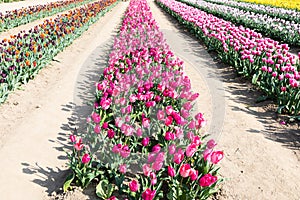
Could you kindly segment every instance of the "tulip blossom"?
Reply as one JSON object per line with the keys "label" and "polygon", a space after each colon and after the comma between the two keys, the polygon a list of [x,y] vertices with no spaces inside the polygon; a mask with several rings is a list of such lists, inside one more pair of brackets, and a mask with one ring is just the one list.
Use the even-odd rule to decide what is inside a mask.
{"label": "tulip blossom", "polygon": [[153,200],[155,196],[156,192],[156,190],[152,190],[149,188],[147,188],[142,194],[142,199],[145,200]]}
{"label": "tulip blossom", "polygon": [[114,130],[110,129],[107,131],[107,136],[110,140],[111,139],[115,136],[115,134]]}
{"label": "tulip blossom", "polygon": [[197,145],[194,143],[190,144],[189,144],[186,149],[186,156],[188,157],[192,157],[197,150]]}
{"label": "tulip blossom", "polygon": [[150,138],[148,137],[144,137],[146,138],[143,138],[141,143],[142,143],[143,146],[147,146],[149,144],[150,140]]}
{"label": "tulip blossom", "polygon": [[99,123],[101,120],[101,118],[99,114],[95,113],[94,112],[91,116],[92,120],[93,118],[94,123]]}
{"label": "tulip blossom", "polygon": [[179,171],[181,176],[184,177],[184,178],[189,176],[191,168],[189,164],[184,164],[180,167]]}
{"label": "tulip blossom", "polygon": [[84,146],[82,143],[82,138],[80,138],[78,142],[74,144],[74,148],[78,151],[82,150]]}
{"label": "tulip blossom", "polygon": [[215,141],[216,140],[210,139],[207,143],[207,147],[208,149],[212,149],[217,145]]}
{"label": "tulip blossom", "polygon": [[119,167],[119,169],[120,173],[125,174],[127,170],[126,164],[121,164]]}
{"label": "tulip blossom", "polygon": [[152,171],[152,169],[149,164],[144,164],[142,168],[143,170],[143,172],[145,176],[149,176]]}
{"label": "tulip blossom", "polygon": [[207,187],[211,185],[217,181],[217,177],[215,176],[210,175],[212,174],[206,174],[200,178],[199,183],[201,187]]}
{"label": "tulip blossom", "polygon": [[168,174],[170,177],[174,177],[175,175],[175,171],[173,167],[169,166],[168,167]]}
{"label": "tulip blossom", "polygon": [[223,159],[224,155],[223,151],[213,151],[210,156],[210,159],[213,164],[218,164],[220,161],[221,160]]}
{"label": "tulip blossom", "polygon": [[171,125],[173,121],[173,117],[172,116],[168,116],[165,120],[165,124],[166,126],[170,126]]}
{"label": "tulip blossom", "polygon": [[159,110],[157,113],[157,119],[159,120],[163,120],[165,116],[165,114],[163,110]]}
{"label": "tulip blossom", "polygon": [[155,185],[157,182],[157,178],[155,173],[153,172],[150,173],[151,185]]}
{"label": "tulip blossom", "polygon": [[83,164],[85,164],[89,163],[90,159],[91,159],[89,154],[84,154],[81,160]]}
{"label": "tulip blossom", "polygon": [[194,169],[191,168],[190,171],[189,176],[192,181],[194,181],[198,179],[198,171]]}
{"label": "tulip blossom", "polygon": [[76,141],[76,136],[74,135],[70,135],[70,139],[72,143],[75,143]]}
{"label": "tulip blossom", "polygon": [[152,147],[152,152],[158,153],[158,151],[159,153],[161,149],[160,144],[158,144]]}
{"label": "tulip blossom", "polygon": [[173,159],[174,163],[179,164],[183,161],[184,157],[184,153],[182,149],[181,148],[179,149],[178,150],[174,155],[174,158]]}
{"label": "tulip blossom", "polygon": [[176,146],[177,145],[173,144],[169,146],[168,149],[168,153],[171,155],[175,153],[176,151]]}
{"label": "tulip blossom", "polygon": [[135,192],[137,192],[139,189],[139,182],[135,180],[133,180],[129,183],[129,187],[130,191]]}

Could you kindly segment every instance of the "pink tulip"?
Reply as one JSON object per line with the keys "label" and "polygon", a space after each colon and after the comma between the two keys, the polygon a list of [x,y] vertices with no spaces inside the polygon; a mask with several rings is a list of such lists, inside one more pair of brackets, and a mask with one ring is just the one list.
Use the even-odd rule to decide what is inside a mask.
{"label": "pink tulip", "polygon": [[188,110],[186,110],[182,109],[181,112],[182,117],[186,119],[188,118],[190,114]]}
{"label": "pink tulip", "polygon": [[94,112],[91,116],[92,120],[93,118],[94,123],[99,123],[101,120],[101,118],[99,114],[95,113]]}
{"label": "pink tulip", "polygon": [[156,145],[152,147],[152,152],[158,153],[158,151],[159,153],[161,149],[160,144],[156,144]]}
{"label": "pink tulip", "polygon": [[115,153],[119,153],[122,147],[122,145],[120,144],[116,144],[118,145],[114,145],[112,149],[112,152]]}
{"label": "pink tulip", "polygon": [[170,177],[174,177],[175,175],[175,169],[173,167],[169,166],[168,167],[168,174]]}
{"label": "pink tulip", "polygon": [[181,176],[185,178],[189,176],[191,167],[190,166],[189,164],[185,164],[181,165],[181,166],[179,170]]}
{"label": "pink tulip", "polygon": [[149,164],[144,164],[142,168],[143,170],[144,175],[148,177],[149,175],[150,177],[150,173],[152,172],[152,169]]}
{"label": "pink tulip", "polygon": [[189,101],[193,101],[199,97],[199,93],[194,93],[196,94],[191,95],[189,99]]}
{"label": "pink tulip", "polygon": [[143,127],[148,128],[150,125],[150,119],[146,118],[144,118],[143,117],[142,122]]}
{"label": "pink tulip", "polygon": [[286,92],[286,87],[282,86],[281,89],[282,92]]}
{"label": "pink tulip", "polygon": [[114,130],[110,129],[107,131],[107,135],[109,139],[115,138],[114,137],[115,133]]}
{"label": "pink tulip", "polygon": [[155,173],[153,172],[150,173],[151,185],[155,185],[157,182],[157,178]]}
{"label": "pink tulip", "polygon": [[82,143],[82,138],[80,138],[78,142],[74,144],[74,148],[78,151],[82,150],[84,146]]}
{"label": "pink tulip", "polygon": [[100,106],[105,110],[107,110],[110,106],[112,102],[112,100],[111,99],[107,99],[103,101],[101,101]]}
{"label": "pink tulip", "polygon": [[172,115],[175,121],[178,125],[181,125],[182,121],[181,116],[176,112],[172,112]]}
{"label": "pink tulip", "polygon": [[97,124],[94,128],[94,131],[97,135],[98,134],[101,132],[101,127]]}
{"label": "pink tulip", "polygon": [[194,169],[191,168],[190,171],[189,176],[192,181],[194,181],[198,179],[198,171]]}
{"label": "pink tulip", "polygon": [[132,106],[130,105],[129,104],[126,108],[127,113],[130,114],[132,110]]}
{"label": "pink tulip", "polygon": [[206,149],[205,151],[204,149],[203,156],[204,160],[206,161],[210,161],[211,160],[211,156],[212,150],[210,149]]}
{"label": "pink tulip", "polygon": [[194,136],[192,142],[193,143],[197,145],[198,147],[201,143],[201,139],[200,136]]}
{"label": "pink tulip", "polygon": [[199,183],[201,187],[207,187],[211,185],[217,181],[217,177],[215,176],[210,175],[212,174],[206,174],[200,178]]}
{"label": "pink tulip", "polygon": [[142,139],[142,144],[143,146],[147,146],[149,144],[150,140],[150,138],[148,137],[146,137]]}
{"label": "pink tulip", "polygon": [[153,200],[155,196],[156,192],[156,190],[153,190],[153,191],[149,188],[147,188],[142,194],[142,199],[145,200]]}
{"label": "pink tulip", "polygon": [[107,129],[108,127],[108,123],[106,122],[105,121],[102,125],[103,130],[104,129]]}
{"label": "pink tulip", "polygon": [[159,110],[157,113],[157,119],[159,120],[163,120],[165,115],[163,110]]}
{"label": "pink tulip", "polygon": [[173,110],[172,106],[166,106],[166,111],[167,115],[171,115],[173,111]]}
{"label": "pink tulip", "polygon": [[139,189],[139,185],[138,181],[134,180],[132,180],[129,184],[129,188],[131,192],[137,192]]}
{"label": "pink tulip", "polygon": [[189,144],[186,149],[186,156],[188,157],[192,157],[197,150],[197,145],[194,143],[190,144]]}
{"label": "pink tulip", "polygon": [[136,132],[136,136],[141,137],[142,135],[142,129],[140,128],[138,128]]}
{"label": "pink tulip", "polygon": [[152,168],[156,171],[162,170],[161,169],[163,165],[163,162],[159,161],[156,161],[152,164]]}
{"label": "pink tulip", "polygon": [[120,173],[125,174],[127,170],[126,164],[121,164],[119,167],[119,169]]}
{"label": "pink tulip", "polygon": [[125,158],[129,157],[130,153],[130,150],[128,146],[126,145],[124,145],[120,151],[120,153],[121,157]]}
{"label": "pink tulip", "polygon": [[193,120],[192,120],[189,125],[188,127],[191,129],[195,129],[196,125],[195,121]]}
{"label": "pink tulip", "polygon": [[148,101],[150,102],[146,102],[145,105],[147,108],[152,107],[153,107],[157,104],[156,103],[155,101]]}
{"label": "pink tulip", "polygon": [[174,140],[175,139],[175,135],[174,134],[170,132],[166,132],[165,137],[164,136],[165,140],[169,141],[170,140]]}
{"label": "pink tulip", "polygon": [[83,164],[85,164],[89,163],[89,162],[91,159],[89,154],[84,154],[81,160]]}
{"label": "pink tulip", "polygon": [[150,163],[154,162],[156,158],[156,155],[158,154],[154,153],[149,153],[148,156],[147,162]]}
{"label": "pink tulip", "polygon": [[175,153],[176,149],[176,146],[177,145],[173,144],[169,146],[168,149],[169,154],[172,155]]}
{"label": "pink tulip", "polygon": [[192,105],[189,101],[187,102],[184,104],[183,103],[183,108],[189,111],[191,108],[192,110]]}
{"label": "pink tulip", "polygon": [[174,155],[173,161],[177,164],[179,164],[183,161],[184,157],[184,153],[181,148],[179,149],[178,150]]}
{"label": "pink tulip", "polygon": [[214,139],[210,139],[207,143],[207,147],[208,149],[212,149],[217,145]]}
{"label": "pink tulip", "polygon": [[172,116],[168,116],[165,120],[165,124],[166,126],[170,126],[172,124],[173,120]]}
{"label": "pink tulip", "polygon": [[215,164],[219,163],[219,161],[223,159],[224,155],[223,151],[215,151],[211,153],[210,158],[212,163]]}
{"label": "pink tulip", "polygon": [[75,143],[76,141],[76,136],[74,135],[70,135],[70,139],[72,143]]}
{"label": "pink tulip", "polygon": [[164,162],[165,157],[165,153],[163,152],[161,152],[157,154],[155,161],[158,162]]}

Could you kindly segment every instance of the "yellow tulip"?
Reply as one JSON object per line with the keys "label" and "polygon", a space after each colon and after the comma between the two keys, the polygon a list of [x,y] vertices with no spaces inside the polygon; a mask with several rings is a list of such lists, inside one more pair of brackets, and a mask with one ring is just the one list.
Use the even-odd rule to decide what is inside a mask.
{"label": "yellow tulip", "polygon": [[269,5],[279,7],[287,8],[291,9],[295,9],[300,10],[300,4],[299,0],[243,0],[241,1],[248,2],[259,4]]}

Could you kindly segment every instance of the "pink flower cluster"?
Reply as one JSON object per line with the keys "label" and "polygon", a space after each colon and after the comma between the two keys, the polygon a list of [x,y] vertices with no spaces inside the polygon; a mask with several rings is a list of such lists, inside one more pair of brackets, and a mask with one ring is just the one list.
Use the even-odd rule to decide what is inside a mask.
{"label": "pink flower cluster", "polygon": [[[204,154],[205,147],[200,129],[206,125],[206,121],[202,112],[195,115],[192,112],[193,105],[199,94],[191,91],[191,81],[183,70],[183,62],[173,54],[170,50],[150,11],[147,1],[131,0],[125,15],[118,35],[115,40],[108,64],[96,85],[96,98],[93,111],[89,118],[89,131],[86,135],[91,144],[91,149],[98,147],[99,149],[94,150],[99,162],[109,160],[108,166],[117,174],[113,176],[124,177],[131,171],[131,167],[139,165],[141,173],[136,174],[138,178],[128,182],[129,194],[135,193],[135,198],[139,198],[152,200],[160,193],[159,189],[165,178],[173,180],[189,178],[198,188],[211,186],[218,178],[210,180],[210,185],[204,186],[200,179],[207,183],[209,182],[208,178],[204,178],[222,158],[215,155],[211,155],[204,160]],[[209,142],[207,149],[211,149],[213,154],[214,142]],[[210,166],[208,171],[203,170],[204,166]],[[192,187],[190,182],[185,188]],[[204,164],[196,166],[195,162]],[[212,176],[216,177],[216,171]]]}
{"label": "pink flower cluster", "polygon": [[[82,138],[80,138],[77,142],[76,136],[72,134],[71,136],[70,134],[70,141],[72,142],[74,149],[78,152],[82,150],[83,150],[84,146],[82,142]],[[81,162],[84,164],[86,164],[90,162],[91,158],[89,154],[88,153],[84,153],[84,154],[81,159]]]}

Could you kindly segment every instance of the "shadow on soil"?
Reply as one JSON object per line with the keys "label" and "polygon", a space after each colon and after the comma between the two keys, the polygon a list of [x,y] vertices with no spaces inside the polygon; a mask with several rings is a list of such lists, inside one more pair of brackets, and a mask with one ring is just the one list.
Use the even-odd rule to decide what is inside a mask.
{"label": "shadow on soil", "polygon": [[[300,122],[295,122],[292,124],[282,125],[278,122],[287,118],[276,114],[276,105],[271,101],[267,101],[260,103],[256,103],[257,98],[264,94],[254,87],[246,78],[238,77],[238,76],[233,68],[222,63],[217,58],[216,52],[209,52],[211,59],[204,61],[211,68],[206,70],[206,67],[197,67],[200,73],[209,80],[209,87],[213,98],[225,98],[244,105],[243,107],[232,107],[231,109],[234,111],[244,112],[254,116],[260,124],[261,123],[264,127],[264,131],[257,131],[254,126],[251,130],[245,130],[249,133],[258,133],[263,134],[266,138],[280,143],[284,146],[294,151],[295,153],[300,155]],[[155,4],[162,12],[164,17],[178,30],[183,40],[174,41],[173,47],[178,47],[179,41],[187,41],[186,47],[181,50],[194,56],[197,56],[199,61],[206,58],[202,55],[207,52],[207,48],[203,48],[204,44],[187,30],[187,29],[176,20],[162,10],[159,6]],[[229,83],[230,86],[226,87],[220,87],[220,83],[211,87],[211,83],[210,79],[217,79],[224,83]],[[213,115],[212,119],[218,123],[212,122],[218,126],[223,119],[218,119],[221,115]],[[215,101],[219,107],[225,107],[225,101],[219,99]],[[223,89],[231,95],[222,97],[222,89]],[[224,110],[219,108],[212,111],[217,113]],[[220,128],[214,128],[213,131],[223,130]],[[163,34],[171,34],[169,30]],[[216,120],[214,116],[219,116]],[[230,123],[225,121],[223,118],[224,123]],[[300,161],[300,156],[298,158]]]}
{"label": "shadow on soil", "polygon": [[[111,38],[103,43],[94,50],[92,54],[88,57],[83,65],[77,78],[76,86],[73,99],[73,102],[63,105],[61,110],[67,112],[71,113],[71,117],[68,119],[68,123],[61,124],[61,130],[55,140],[48,140],[55,144],[55,149],[62,154],[56,159],[65,160],[67,165],[68,159],[65,151],[70,151],[72,148],[69,138],[70,134],[76,129],[79,135],[85,133],[86,129],[86,118],[91,114],[93,107],[93,103],[91,103],[94,99],[95,84],[99,78],[99,74],[101,74],[106,66],[108,61],[109,55],[111,51],[114,36],[111,36]],[[56,192],[61,193],[62,191],[62,186],[66,178],[69,174],[71,170],[62,170],[58,168],[55,169],[47,167],[41,167],[36,162],[34,166],[27,163],[22,163],[23,168],[23,172],[30,175],[34,174],[35,178],[33,182],[45,188],[49,196]]]}

